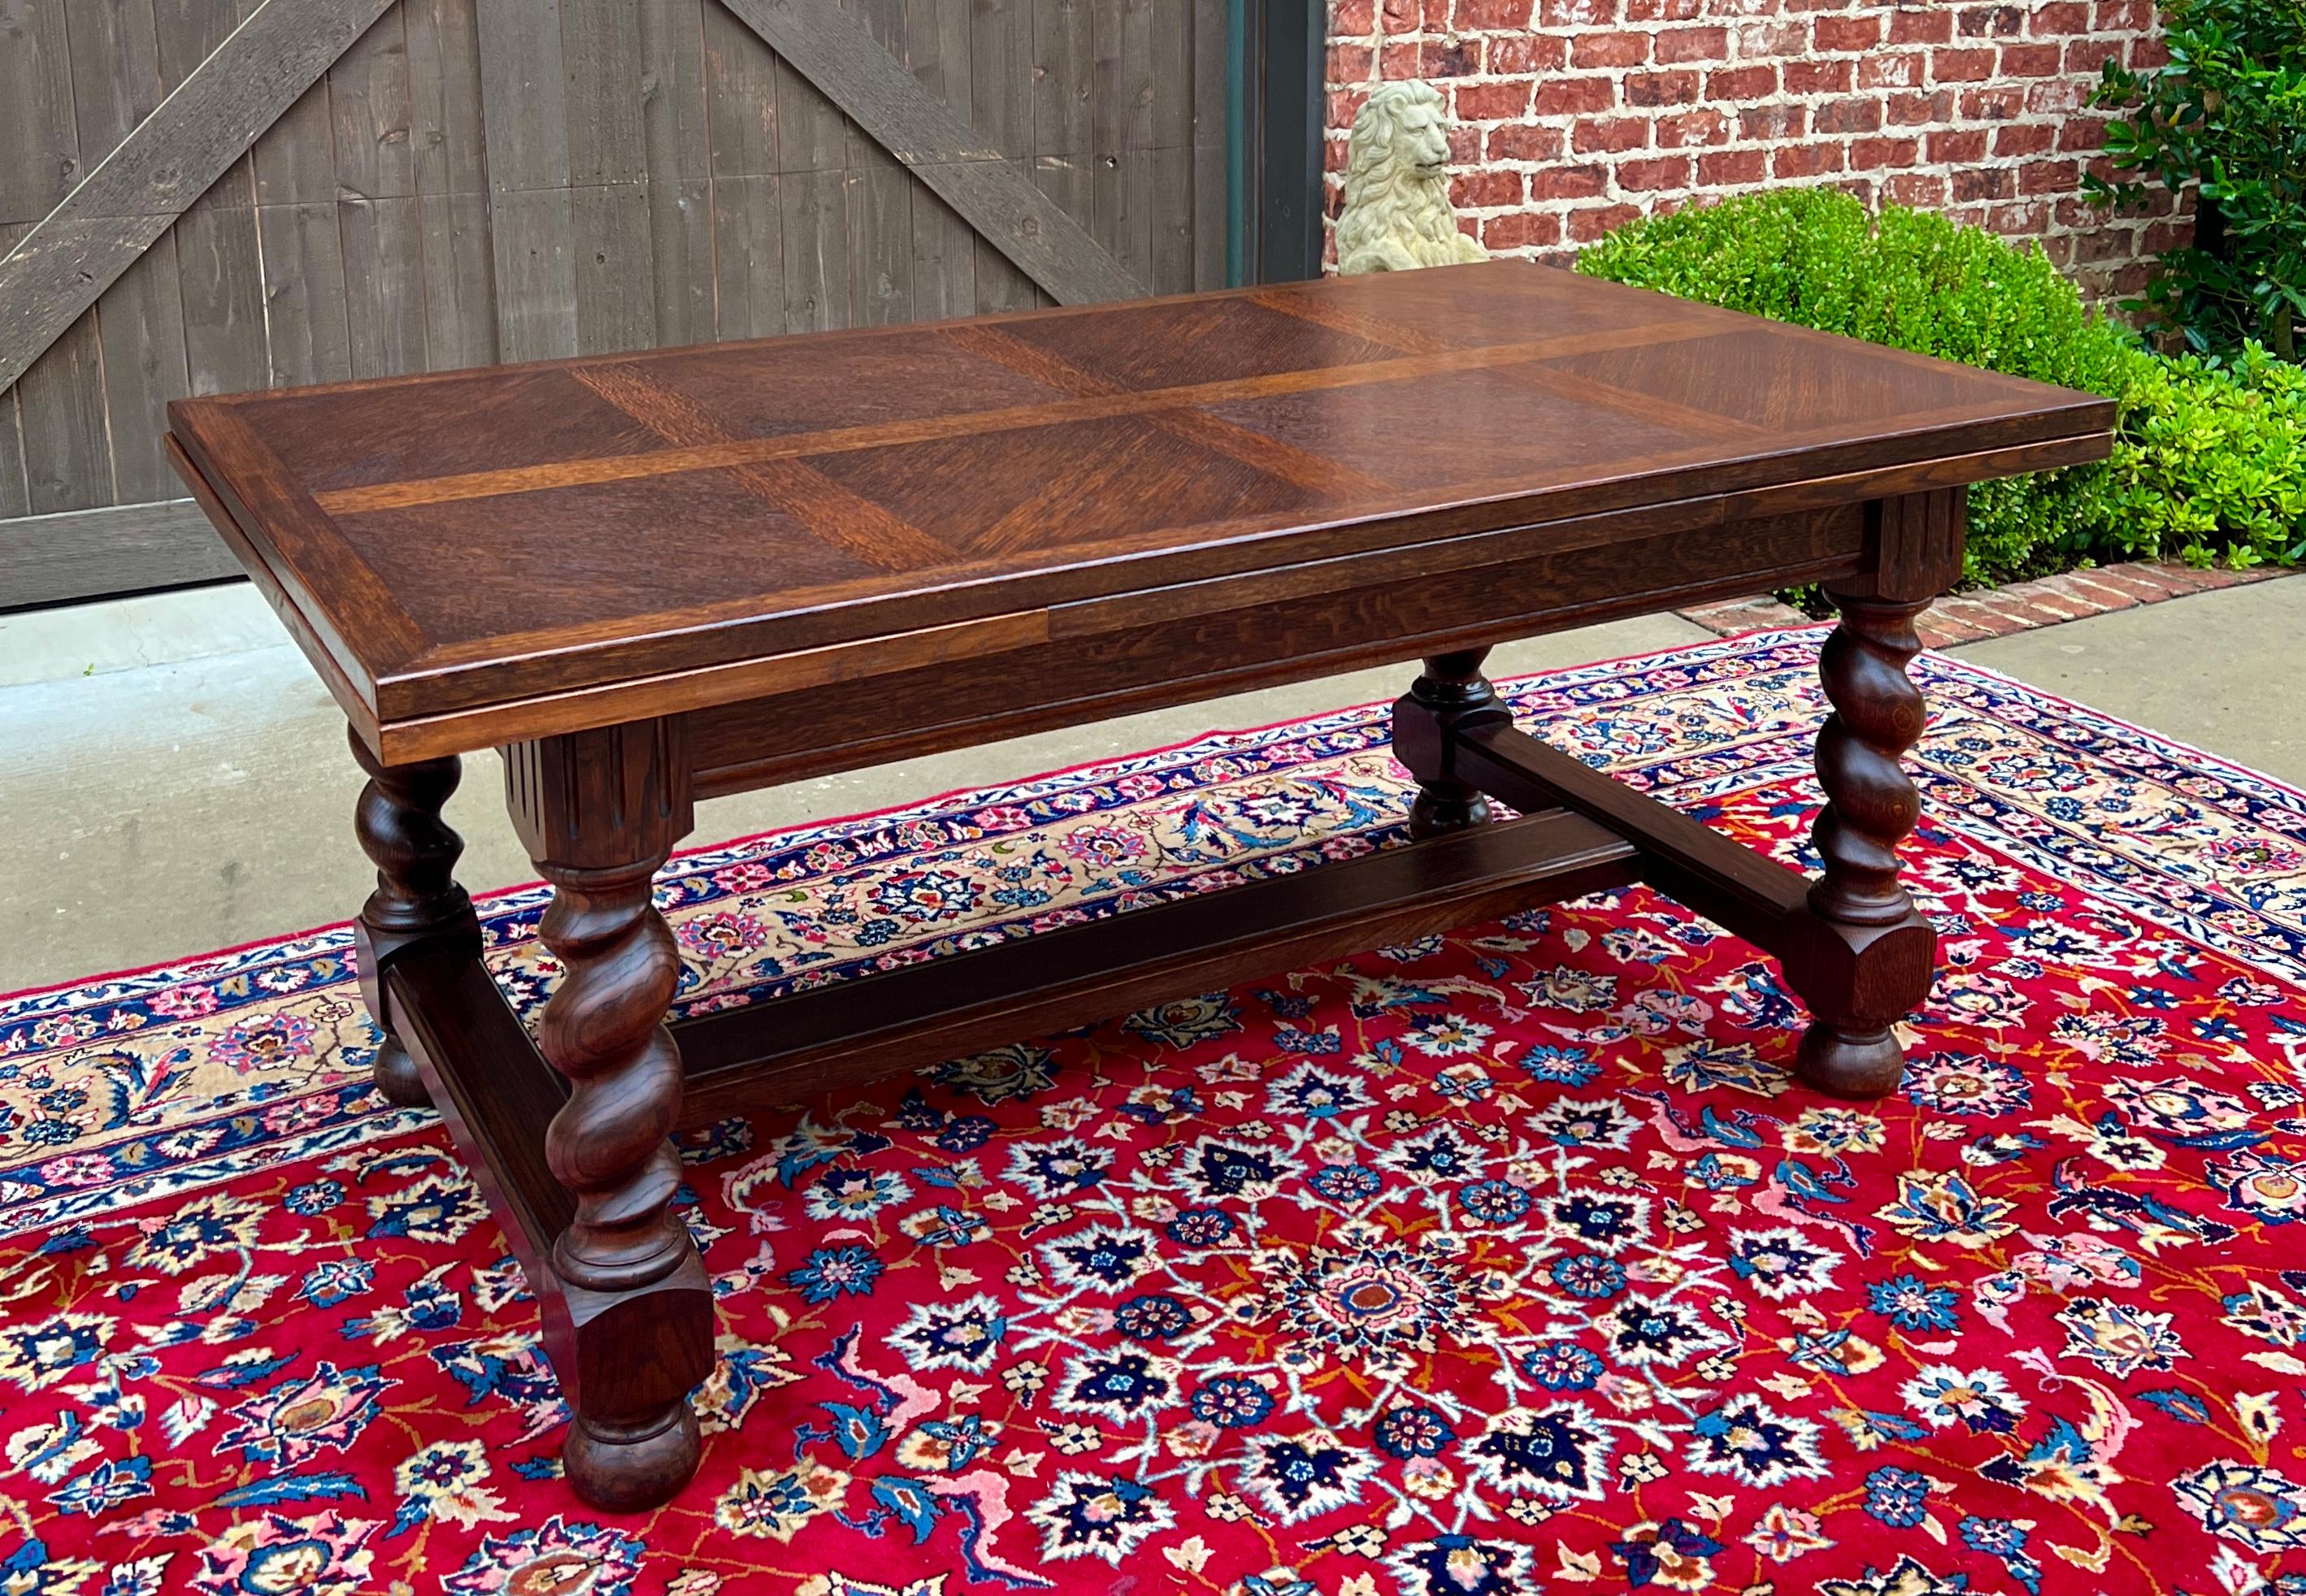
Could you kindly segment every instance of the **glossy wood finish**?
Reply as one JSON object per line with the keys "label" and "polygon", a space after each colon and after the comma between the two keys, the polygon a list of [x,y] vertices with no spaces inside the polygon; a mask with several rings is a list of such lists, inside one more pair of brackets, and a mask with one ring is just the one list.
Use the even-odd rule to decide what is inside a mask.
{"label": "glossy wood finish", "polygon": [[1905,670],[1920,647],[1913,624],[1931,598],[1959,579],[1966,530],[1966,495],[1946,491],[1878,502],[1869,508],[1866,557],[1858,574],[1827,585],[1841,619],[1821,652],[1821,679],[1833,709],[1816,739],[1815,767],[1826,800],[1812,832],[1824,867],[1806,901],[1841,948],[1817,973],[1788,962],[1788,977],[1813,1011],[1798,1057],[1802,1077],[1823,1089],[1849,1097],[1875,1097],[1898,1088],[1904,1053],[1892,1028],[1925,998],[1934,972],[1935,933],[1899,883],[1897,848],[1918,820],[1919,796],[1899,762],[1925,730],[1926,705]]}
{"label": "glossy wood finish", "polygon": [[[610,1509],[662,1502],[688,1480],[699,1447],[687,1395],[712,1367],[709,1283],[672,1202],[680,1177],[670,1131],[1383,942],[1643,879],[1775,955],[1814,1016],[1797,1056],[1813,1085],[1858,1096],[1894,1087],[1901,1061],[1895,1027],[1927,991],[1935,941],[1895,879],[1916,800],[1897,761],[1920,730],[1911,617],[1959,575],[1968,482],[2105,454],[2108,405],[1520,265],[1495,264],[1122,306],[184,405],[174,412],[185,480],[346,706],[369,786],[359,830],[380,873],[362,931],[373,1003],[489,1191],[541,1296],[548,1346],[576,1415],[563,1455],[576,1492]],[[679,966],[649,882],[689,825],[694,798],[1412,654],[1425,664],[1394,713],[1394,749],[1420,783],[1405,842],[1368,857],[666,1025]],[[1489,644],[1549,627],[1796,581],[1823,582],[1843,614],[1821,664],[1834,713],[1819,740],[1821,878],[1814,883],[1518,730],[1481,669]],[[481,966],[440,813],[461,749],[501,743],[514,824],[555,893],[540,934],[563,968],[533,1043]],[[380,1079],[406,1101],[415,1092],[397,1064]]]}
{"label": "glossy wood finish", "polygon": [[693,1249],[665,1276],[626,1293],[598,1293],[563,1279],[556,1261],[556,1244],[572,1227],[576,1203],[555,1173],[546,1138],[568,1101],[568,1086],[551,1069],[479,960],[427,949],[393,965],[383,978],[388,1003],[402,1021],[404,1039],[469,1169],[479,1181],[540,1301],[545,1347],[574,1417],[562,1453],[570,1485],[589,1503],[615,1511],[633,1510],[670,1498],[695,1470],[697,1439],[688,1394],[711,1369],[713,1319],[709,1285]]}
{"label": "glossy wood finish", "polygon": [[[906,669],[872,679],[872,714],[824,720],[822,688],[790,689],[688,715],[701,797],[1120,713],[1481,644],[1794,580],[1822,580],[1854,567],[1865,548],[1865,514],[1854,505],[1721,524],[1689,506],[1666,507],[1636,531],[1631,512],[1473,534],[1434,544],[1306,563],[1062,608],[1049,619],[1055,640],[977,658]],[[1642,571],[1645,585],[1628,584],[1627,569]]]}
{"label": "glossy wood finish", "polygon": [[1224,578],[1296,571],[1302,596],[1321,592],[1328,563],[1620,512],[1609,541],[1650,536],[1666,510],[1690,529],[1854,502],[2103,455],[2109,404],[1515,261],[1233,293],[176,403],[169,414],[187,467],[373,747],[396,762],[1008,652],[1115,630],[1157,593],[1176,618],[1238,605]]}

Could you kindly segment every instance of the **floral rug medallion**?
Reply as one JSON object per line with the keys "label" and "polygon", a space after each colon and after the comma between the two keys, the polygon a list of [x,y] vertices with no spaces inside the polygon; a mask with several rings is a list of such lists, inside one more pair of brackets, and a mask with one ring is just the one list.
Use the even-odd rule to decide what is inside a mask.
{"label": "floral rug medallion", "polygon": [[[707,1445],[696,1482],[665,1509],[620,1519],[583,1508],[556,1476],[564,1413],[519,1270],[431,1114],[391,1109],[364,1088],[372,1047],[341,929],[0,1002],[0,1584],[6,1596],[362,1592],[860,1596],[1179,1591],[1261,1596],[1482,1596],[1592,1590],[1886,1596],[2306,1594],[2306,796],[1966,666],[1926,657],[1933,725],[1912,761],[1926,807],[1906,877],[1942,932],[1945,972],[1911,1031],[1903,1092],[1876,1105],[1835,1104],[1788,1080],[1801,1012],[1755,951],[1646,891],[1609,894],[1159,1007],[689,1138],[684,1208],[720,1296],[722,1362],[698,1399]],[[658,888],[686,957],[694,1012],[1397,843],[1407,791],[1373,706],[677,858]],[[1813,807],[1815,633],[1764,635],[1512,684],[1522,723],[1700,818],[1798,862]],[[530,1009],[556,974],[533,941],[538,892],[484,904],[491,962]]]}

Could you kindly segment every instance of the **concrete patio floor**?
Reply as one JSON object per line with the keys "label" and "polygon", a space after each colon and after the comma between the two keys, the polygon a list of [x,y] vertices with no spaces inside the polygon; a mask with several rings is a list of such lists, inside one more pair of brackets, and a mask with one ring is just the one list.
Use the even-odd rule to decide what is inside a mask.
{"label": "concrete patio floor", "polygon": [[[344,749],[342,717],[253,591],[232,585],[0,619],[0,993],[147,964],[344,919],[373,880],[349,832],[358,774]],[[2306,786],[2306,581],[2276,579],[1962,646],[1950,652]],[[1008,741],[704,803],[689,846],[901,803],[1188,738],[1209,729],[1251,726],[1396,695],[1411,673],[1400,668],[1363,671]],[[460,876],[476,892],[534,879],[503,816],[498,762],[473,756],[449,816],[468,841]],[[1678,617],[1661,616],[1561,633],[1496,650],[1490,669],[1502,676],[1707,639],[1711,635]]]}

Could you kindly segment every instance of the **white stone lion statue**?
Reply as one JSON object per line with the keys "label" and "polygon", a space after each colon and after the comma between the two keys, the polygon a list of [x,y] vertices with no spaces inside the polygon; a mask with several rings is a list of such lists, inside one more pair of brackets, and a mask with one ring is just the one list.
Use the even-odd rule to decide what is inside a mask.
{"label": "white stone lion statue", "polygon": [[1349,275],[1482,260],[1487,258],[1479,244],[1460,231],[1448,197],[1448,149],[1441,95],[1423,81],[1394,81],[1377,86],[1357,115],[1350,135],[1344,182],[1344,207],[1336,226],[1339,272]]}

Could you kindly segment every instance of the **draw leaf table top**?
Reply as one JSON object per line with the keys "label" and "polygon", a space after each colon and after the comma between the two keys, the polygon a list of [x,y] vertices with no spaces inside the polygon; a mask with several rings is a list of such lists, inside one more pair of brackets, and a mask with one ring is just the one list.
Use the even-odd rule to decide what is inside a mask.
{"label": "draw leaf table top", "polygon": [[[385,1036],[377,1083],[393,1100],[440,1106],[538,1288],[550,1352],[575,1415],[563,1455],[578,1494],[610,1508],[662,1501],[693,1473],[700,1446],[688,1394],[710,1370],[714,1328],[707,1276],[671,1202],[676,1127],[1533,904],[1645,880],[1774,955],[1813,1014],[1797,1060],[1810,1084],[1852,1096],[1890,1090],[1902,1063],[1893,1027],[1927,992],[1935,939],[1898,884],[1896,849],[1917,815],[1899,757],[1922,730],[1912,619],[1960,574],[1967,483],[2105,457],[2110,403],[1520,263],[1492,263],[1144,302],[176,402],[169,407],[175,464],[342,704],[365,772],[355,830],[379,875],[357,926],[364,995]],[[1424,664],[1395,713],[1395,751],[1420,782],[1407,843],[1368,857],[665,1026],[679,963],[649,886],[705,796],[1408,656]],[[1818,739],[1820,876],[1811,882],[1622,787],[1515,727],[1480,670],[1489,644],[1563,626],[1803,582],[1823,583],[1842,617],[1821,653],[1832,715]],[[466,750],[503,748],[513,823],[555,893],[539,935],[564,968],[533,1041],[489,977],[442,809]]]}

